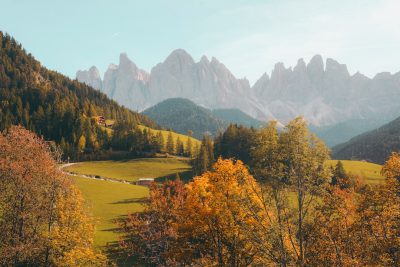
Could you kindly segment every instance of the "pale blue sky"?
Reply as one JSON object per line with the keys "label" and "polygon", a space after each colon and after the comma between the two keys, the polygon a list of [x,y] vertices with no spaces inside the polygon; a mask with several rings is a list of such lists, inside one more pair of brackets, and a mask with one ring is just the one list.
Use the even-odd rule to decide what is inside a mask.
{"label": "pale blue sky", "polygon": [[270,73],[275,63],[279,61],[284,62],[286,66],[294,65],[301,56],[307,61],[315,54],[321,54],[324,58],[331,57],[347,65],[352,74],[358,70],[369,76],[381,71],[400,72],[400,1],[394,0],[303,0],[266,0],[262,1],[252,0],[108,0],[70,0],[66,1],[54,0],[0,0],[0,29],[12,35],[30,52],[47,67],[73,77],[78,69],[86,69],[95,64],[103,74],[109,63],[118,63],[119,52],[127,52],[130,58],[140,67],[148,71],[176,48],[183,48],[197,60],[203,55],[214,56],[226,65],[238,78],[247,77],[252,83],[265,72]]}

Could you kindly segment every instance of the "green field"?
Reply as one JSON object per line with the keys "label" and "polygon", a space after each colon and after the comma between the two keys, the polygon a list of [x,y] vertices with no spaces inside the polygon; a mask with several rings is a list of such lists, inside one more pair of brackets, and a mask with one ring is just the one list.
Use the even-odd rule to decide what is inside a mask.
{"label": "green field", "polygon": [[[117,226],[112,222],[121,216],[125,215],[129,212],[139,211],[142,208],[140,202],[143,198],[148,196],[148,188],[144,187],[110,181],[106,181],[77,177],[73,177],[77,185],[83,193],[99,223],[97,229],[95,240],[96,246],[104,246],[108,243],[117,241],[118,237],[116,233],[111,230]],[[107,161],[85,162],[80,163],[67,167],[66,170],[82,174],[98,175],[111,178],[134,181],[142,177],[151,178],[174,177],[176,173],[180,173],[181,177],[190,176],[190,166],[185,160],[172,158],[153,158],[149,159],[139,159],[116,161]],[[350,161],[344,160],[342,161],[347,172],[362,176],[366,183],[376,184],[384,180],[380,173],[381,165],[358,161]],[[327,163],[334,166],[338,161],[332,160]]]}
{"label": "green field", "polygon": [[[365,183],[374,184],[376,184],[382,182],[384,178],[380,173],[382,166],[377,164],[366,162],[361,161],[341,160],[346,171],[347,172],[352,174],[361,176],[363,178]],[[339,161],[335,160],[331,160],[327,163],[331,165],[337,165],[335,164]]]}
{"label": "green field", "polygon": [[182,173],[183,177],[190,176],[191,171],[191,167],[186,159],[166,158],[146,158],[144,159],[116,160],[83,162],[64,168],[68,171],[80,174],[95,175],[99,175],[103,177],[112,178],[130,181],[135,181],[141,178],[158,178],[158,179],[171,177],[175,177],[176,173]]}
{"label": "green field", "polygon": [[94,241],[96,246],[101,247],[118,241],[118,235],[115,231],[117,226],[114,223],[115,220],[131,212],[140,211],[142,208],[141,202],[143,198],[147,197],[149,192],[147,187],[133,185],[109,181],[104,181],[73,176],[72,178],[83,194],[84,197],[87,202],[92,213],[97,220],[95,237]]}

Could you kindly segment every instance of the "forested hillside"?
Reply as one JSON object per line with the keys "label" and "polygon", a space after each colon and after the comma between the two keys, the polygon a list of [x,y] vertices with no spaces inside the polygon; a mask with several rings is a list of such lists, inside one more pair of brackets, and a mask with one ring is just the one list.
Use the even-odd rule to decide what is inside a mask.
{"label": "forested hillside", "polygon": [[209,110],[199,106],[187,99],[181,98],[172,98],[161,102],[158,104],[144,111],[143,113],[162,126],[170,128],[177,132],[185,134],[189,131],[192,131],[194,137],[200,138],[207,132],[210,134],[215,135],[220,131],[222,131],[227,125],[225,122],[213,116],[212,112]]}
{"label": "forested hillside", "polygon": [[355,137],[345,143],[338,145],[333,148],[333,157],[336,159],[352,159],[365,160],[381,164],[385,162],[392,152],[398,152],[400,149],[400,117],[381,127]]}
{"label": "forested hillside", "polygon": [[242,125],[248,127],[254,127],[258,128],[264,124],[266,124],[259,120],[255,119],[242,111],[238,109],[233,108],[231,109],[214,109],[212,112],[214,116],[226,122],[231,123]]}
{"label": "forested hillside", "polygon": [[156,124],[143,115],[133,112],[111,100],[104,94],[84,84],[68,78],[63,75],[45,68],[30,54],[26,52],[18,42],[8,35],[0,32],[0,131],[18,124],[42,136],[47,140],[51,140],[62,145],[63,149],[69,156],[74,157],[85,151],[96,151],[110,148],[110,138],[105,130],[98,125],[94,117],[101,116],[119,123],[133,125],[141,124],[152,127]]}

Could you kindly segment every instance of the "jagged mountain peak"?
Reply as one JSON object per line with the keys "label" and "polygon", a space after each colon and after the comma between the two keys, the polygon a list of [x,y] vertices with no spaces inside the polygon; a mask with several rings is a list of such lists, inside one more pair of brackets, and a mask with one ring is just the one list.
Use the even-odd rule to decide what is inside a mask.
{"label": "jagged mountain peak", "polygon": [[349,77],[350,75],[347,68],[346,64],[341,64],[337,61],[331,58],[327,58],[326,61],[326,67],[325,72],[328,73],[332,72],[344,75],[344,76]]}
{"label": "jagged mountain peak", "polygon": [[200,60],[200,63],[202,63],[206,65],[209,65],[210,63],[210,62],[207,56],[203,55]]}
{"label": "jagged mountain peak", "polygon": [[93,87],[100,90],[101,88],[102,90],[102,82],[98,68],[96,66],[92,66],[87,70],[78,70],[76,74],[76,78],[77,80]]}
{"label": "jagged mountain peak", "polygon": [[301,59],[298,59],[297,63],[293,70],[294,71],[304,71],[305,73],[306,69],[306,64],[303,58],[299,58]]}
{"label": "jagged mountain peak", "polygon": [[175,63],[184,64],[194,64],[194,61],[191,55],[183,49],[176,49],[172,51],[166,59],[165,58],[164,64],[177,64]]}

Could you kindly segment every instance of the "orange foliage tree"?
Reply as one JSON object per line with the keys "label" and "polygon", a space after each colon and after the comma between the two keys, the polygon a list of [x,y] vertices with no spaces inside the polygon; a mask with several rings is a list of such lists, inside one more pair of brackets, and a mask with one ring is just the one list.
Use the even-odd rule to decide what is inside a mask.
{"label": "orange foliage tree", "polygon": [[13,126],[6,132],[0,135],[0,265],[11,266],[69,266],[102,265],[105,260],[103,256],[95,252],[92,247],[92,238],[94,231],[93,221],[84,208],[82,196],[69,179],[61,173],[47,143],[30,132],[20,127]]}

